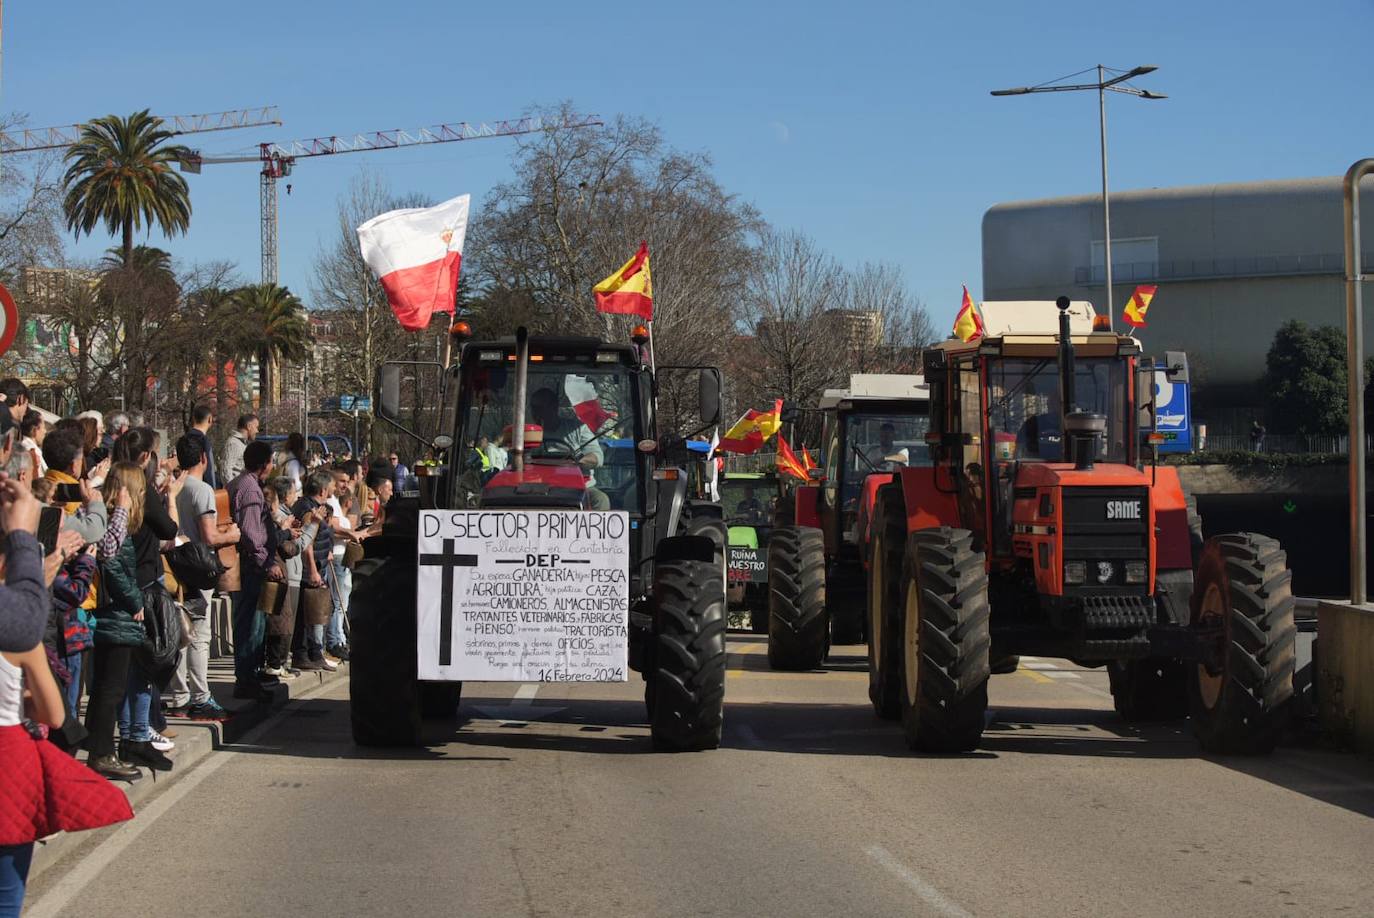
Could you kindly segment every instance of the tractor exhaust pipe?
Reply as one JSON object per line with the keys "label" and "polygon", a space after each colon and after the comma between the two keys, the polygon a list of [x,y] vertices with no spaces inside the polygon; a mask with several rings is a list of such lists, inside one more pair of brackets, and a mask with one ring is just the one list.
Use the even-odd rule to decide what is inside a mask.
{"label": "tractor exhaust pipe", "polygon": [[1076,403],[1075,374],[1075,355],[1071,332],[1070,299],[1061,295],[1055,302],[1059,310],[1059,348],[1058,357],[1061,387],[1061,440],[1064,460],[1073,462],[1077,470],[1092,470],[1106,431],[1106,419],[1104,415],[1080,411]]}
{"label": "tractor exhaust pipe", "polygon": [[[1067,296],[1060,296],[1056,302],[1059,311],[1059,351],[1058,358],[1061,382],[1061,409],[1064,417],[1077,411],[1075,385],[1074,350],[1071,336],[1069,307],[1071,302]],[[1061,430],[1067,429],[1061,424]]]}
{"label": "tractor exhaust pipe", "polygon": [[528,329],[521,325],[516,331],[516,374],[510,459],[513,471],[522,472],[524,467],[525,425],[525,414],[527,383],[527,374],[529,358]]}

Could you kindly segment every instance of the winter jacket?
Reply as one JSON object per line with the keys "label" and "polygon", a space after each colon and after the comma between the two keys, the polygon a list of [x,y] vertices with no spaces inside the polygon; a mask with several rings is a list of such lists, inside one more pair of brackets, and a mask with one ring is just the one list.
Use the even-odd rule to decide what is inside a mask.
{"label": "winter jacket", "polygon": [[143,594],[138,585],[136,552],[132,539],[126,538],[112,554],[104,555],[101,560],[102,579],[104,591],[95,613],[95,640],[97,644],[141,646],[146,639],[147,634],[143,623],[134,620],[133,616],[143,609]]}
{"label": "winter jacket", "polygon": [[244,455],[249,439],[245,431],[236,430],[227,439],[224,444],[220,472],[221,478],[227,482],[231,482],[245,470]]}
{"label": "winter jacket", "polygon": [[63,624],[62,654],[71,655],[85,650],[93,645],[93,620],[88,612],[82,608],[97,573],[97,563],[94,556],[84,552],[73,557],[58,571],[52,587],[52,602],[54,610],[61,613]]}
{"label": "winter jacket", "polygon": [[5,581],[0,589],[0,652],[23,653],[37,646],[42,639],[49,610],[49,603],[44,582],[42,549],[34,536],[27,532],[17,531],[6,534],[7,543]]}
{"label": "winter jacket", "polygon": [[161,547],[162,542],[175,539],[178,531],[177,523],[170,517],[163,496],[150,486],[145,492],[145,503],[142,527],[132,537],[135,548],[140,586],[147,587],[163,574]]}

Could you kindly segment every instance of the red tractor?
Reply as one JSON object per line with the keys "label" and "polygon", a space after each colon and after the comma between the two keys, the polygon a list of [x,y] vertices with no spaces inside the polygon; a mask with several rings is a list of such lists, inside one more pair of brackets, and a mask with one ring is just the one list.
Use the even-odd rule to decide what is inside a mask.
{"label": "red tractor", "polygon": [[780,670],[810,670],[822,664],[831,644],[861,644],[866,633],[865,560],[871,510],[878,487],[891,481],[898,468],[929,464],[927,391],[920,376],[875,374],[854,376],[848,389],[826,391],[819,409],[824,415],[821,468],[815,481],[796,489],[791,514],[782,513],[768,545],[769,611],[769,665]]}
{"label": "red tractor", "polygon": [[1190,716],[1203,748],[1222,753],[1255,753],[1272,749],[1292,705],[1295,652],[1294,606],[1285,552],[1275,540],[1249,532],[1202,540],[1201,527],[1174,469],[1154,462],[1151,371],[1135,338],[1115,334],[1089,303],[1055,302],[984,303],[985,335],[969,342],[947,341],[923,353],[924,375],[930,391],[932,465],[903,468],[877,495],[869,567],[871,698],[879,716],[901,719],[909,746],[925,751],[962,751],[976,747],[984,730],[990,662],[1019,654],[1066,658],[1086,666],[1108,665],[1116,709],[1130,721]]}

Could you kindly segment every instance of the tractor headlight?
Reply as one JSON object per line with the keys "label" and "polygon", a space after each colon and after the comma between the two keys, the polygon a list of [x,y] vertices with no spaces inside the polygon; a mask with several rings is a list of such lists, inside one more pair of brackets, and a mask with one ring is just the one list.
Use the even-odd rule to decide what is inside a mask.
{"label": "tractor headlight", "polygon": [[1083,584],[1086,579],[1086,563],[1082,561],[1071,561],[1065,563],[1064,570],[1064,580],[1066,584]]}
{"label": "tractor headlight", "polygon": [[1148,577],[1147,563],[1144,561],[1129,561],[1125,563],[1125,582],[1128,584],[1146,584]]}

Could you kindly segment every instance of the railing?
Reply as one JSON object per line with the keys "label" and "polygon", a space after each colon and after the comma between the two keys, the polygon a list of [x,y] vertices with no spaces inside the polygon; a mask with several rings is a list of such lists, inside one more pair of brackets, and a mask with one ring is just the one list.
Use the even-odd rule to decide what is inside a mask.
{"label": "railing", "polygon": [[[1240,451],[1282,454],[1302,454],[1343,455],[1348,453],[1348,437],[1344,435],[1321,435],[1315,436],[1266,434],[1258,450],[1249,433],[1229,434],[1214,434],[1208,433],[1201,451],[1210,452]],[[1374,433],[1366,436],[1367,449],[1374,453]]]}
{"label": "railing", "polygon": [[[1340,252],[1302,255],[1282,255],[1213,259],[1183,259],[1159,261],[1113,263],[1113,283],[1129,283],[1149,281],[1215,279],[1266,276],[1344,275],[1344,256]],[[1104,283],[1106,270],[1101,264],[1089,267],[1081,266],[1075,268],[1075,284],[1082,286]],[[1366,263],[1374,263],[1374,253],[1365,254]]]}
{"label": "railing", "polygon": [[760,453],[746,455],[726,455],[724,462],[724,468],[727,475],[731,472],[764,472],[773,470],[776,466],[776,452]]}

